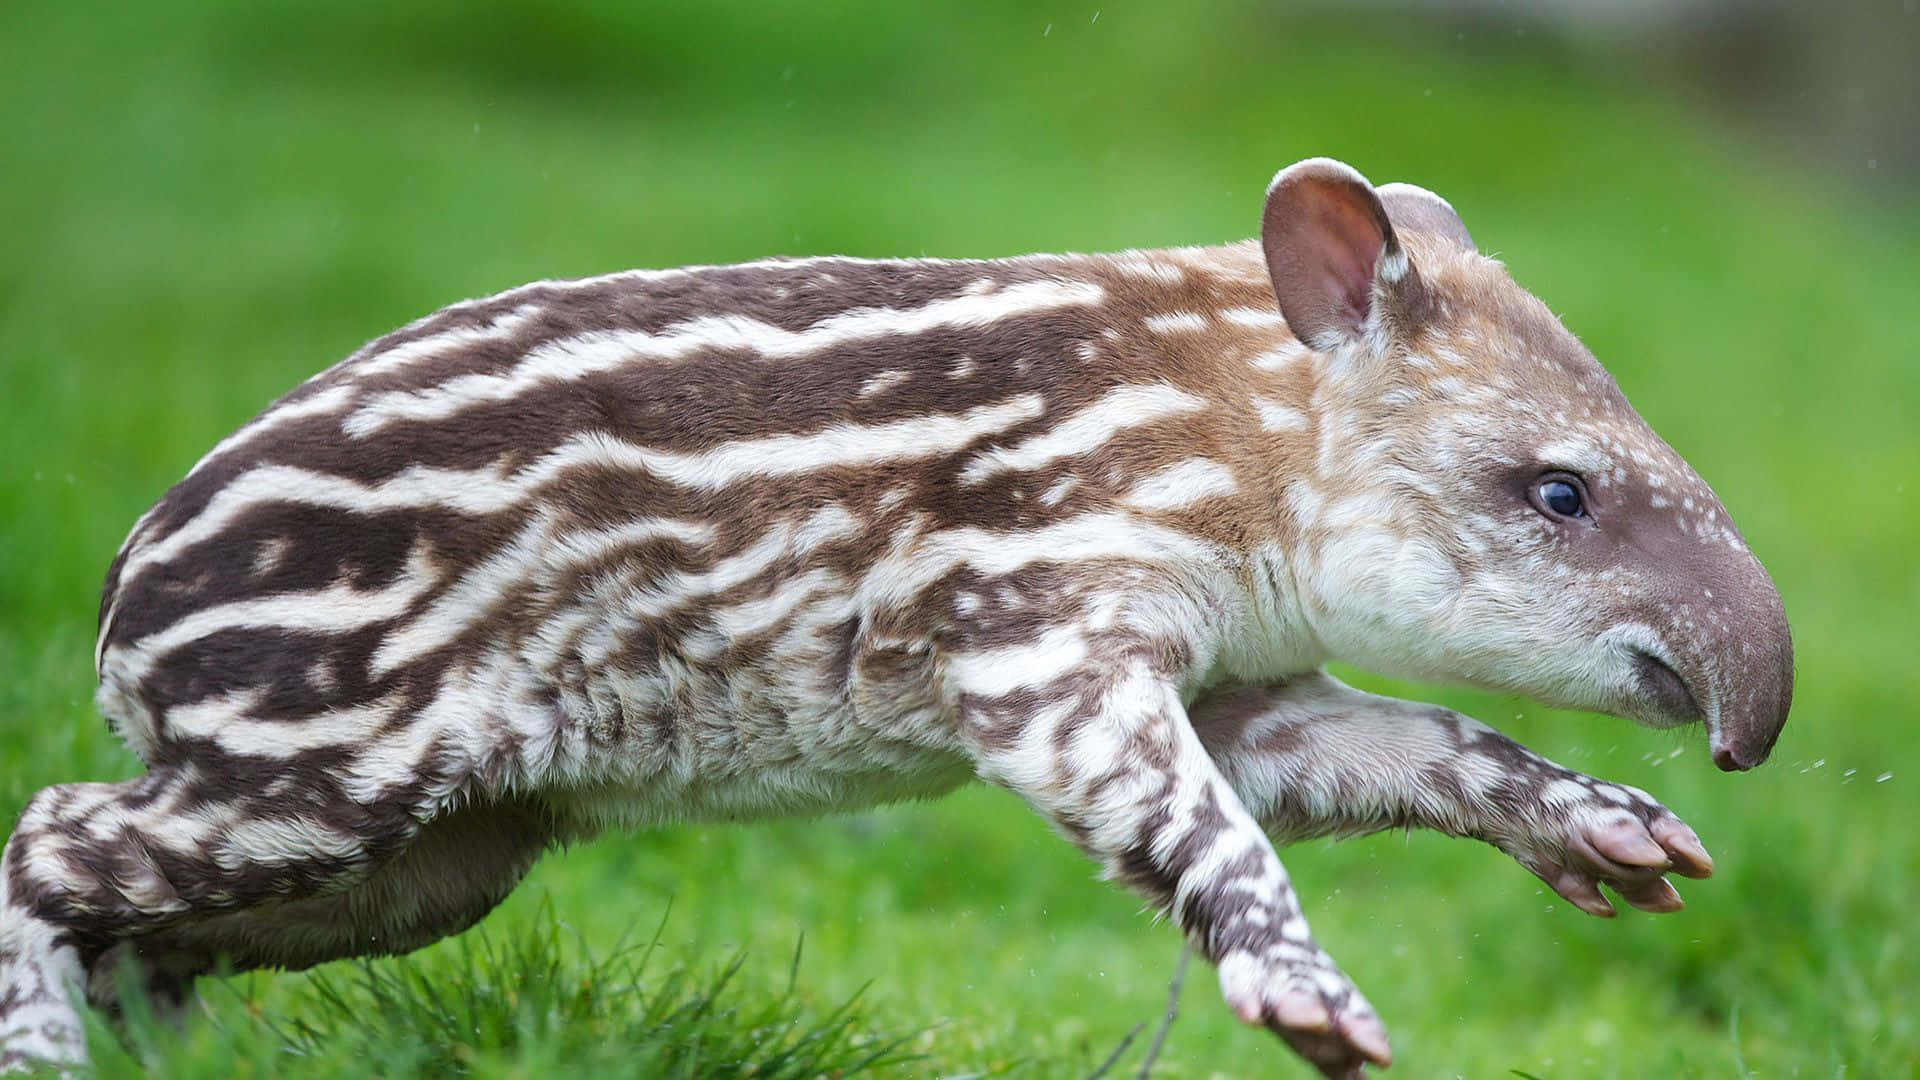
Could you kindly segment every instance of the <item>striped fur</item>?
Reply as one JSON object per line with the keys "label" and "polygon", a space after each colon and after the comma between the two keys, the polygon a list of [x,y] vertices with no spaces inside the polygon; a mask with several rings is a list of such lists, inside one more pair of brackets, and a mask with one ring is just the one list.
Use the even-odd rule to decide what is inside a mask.
{"label": "striped fur", "polygon": [[[1014,789],[1115,877],[1168,911],[1218,967],[1228,1004],[1336,1076],[1388,1058],[1378,1019],[1313,939],[1266,833],[1294,837],[1413,824],[1493,841],[1587,910],[1608,910],[1598,880],[1652,910],[1678,905],[1663,875],[1710,868],[1693,834],[1644,794],[1564,772],[1465,719],[1354,693],[1317,672],[1332,657],[1663,720],[1636,656],[1673,669],[1719,737],[1742,706],[1713,674],[1738,635],[1694,633],[1706,620],[1737,623],[1757,569],[1711,492],[1641,422],[1559,324],[1413,195],[1411,224],[1363,252],[1372,298],[1366,324],[1301,343],[1271,222],[1261,242],[1214,248],[986,261],[785,260],[540,283],[453,306],[381,338],[293,391],[217,446],[137,524],[107,574],[97,650],[100,709],[151,771],[128,784],[52,787],[31,802],[6,848],[0,914],[0,1063],[76,1056],[78,1025],[60,992],[136,955],[155,994],[176,996],[215,964],[292,966],[429,942],[484,915],[546,845],[610,825],[808,814],[938,794],[976,777]],[[1594,490],[1638,491],[1688,557],[1596,564],[1494,476],[1538,459],[1584,470]]]}

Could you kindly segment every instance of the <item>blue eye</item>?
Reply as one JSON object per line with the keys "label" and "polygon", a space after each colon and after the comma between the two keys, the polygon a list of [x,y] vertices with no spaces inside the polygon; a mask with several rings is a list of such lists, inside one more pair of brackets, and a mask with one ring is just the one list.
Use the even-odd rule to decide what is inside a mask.
{"label": "blue eye", "polygon": [[1536,487],[1537,497],[1545,509],[1558,516],[1568,518],[1578,518],[1586,516],[1586,510],[1580,490],[1575,484],[1566,479],[1551,477],[1539,482]]}

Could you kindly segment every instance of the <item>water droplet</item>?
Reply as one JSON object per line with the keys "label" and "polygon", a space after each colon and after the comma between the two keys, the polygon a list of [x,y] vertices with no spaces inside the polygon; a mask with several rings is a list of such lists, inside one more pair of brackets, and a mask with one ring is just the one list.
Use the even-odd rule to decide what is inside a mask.
{"label": "water droplet", "polygon": [[1884,783],[1888,781],[1892,778],[1892,772],[1885,772],[1876,776],[1875,781],[1877,783]]}

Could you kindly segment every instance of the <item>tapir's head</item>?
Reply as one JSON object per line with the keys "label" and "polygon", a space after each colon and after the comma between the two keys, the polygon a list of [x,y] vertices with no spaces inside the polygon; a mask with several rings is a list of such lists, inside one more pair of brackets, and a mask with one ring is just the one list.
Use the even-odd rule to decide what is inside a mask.
{"label": "tapir's head", "polygon": [[1305,535],[1297,570],[1308,620],[1335,656],[1391,674],[1468,683],[1525,694],[1544,702],[1629,716],[1653,726],[1705,722],[1715,763],[1724,769],[1749,768],[1765,759],[1787,717],[1794,673],[1790,635],[1778,593],[1712,490],[1634,411],[1610,376],[1542,303],[1514,283],[1500,264],[1479,254],[1459,217],[1438,195],[1406,185],[1375,187],[1343,163],[1314,158],[1284,170],[1268,191],[1261,240],[1281,312],[1293,333],[1316,353],[1319,445],[1311,480],[1290,495]]}

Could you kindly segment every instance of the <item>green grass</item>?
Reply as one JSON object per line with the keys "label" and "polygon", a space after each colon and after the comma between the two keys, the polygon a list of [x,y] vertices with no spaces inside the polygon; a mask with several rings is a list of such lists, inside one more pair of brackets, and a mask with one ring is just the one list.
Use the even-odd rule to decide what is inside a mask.
{"label": "green grass", "polygon": [[[785,253],[986,255],[1229,240],[1251,232],[1264,182],[1280,164],[1320,152],[1436,189],[1609,366],[1642,411],[1716,486],[1780,585],[1799,642],[1799,702],[1772,764],[1752,775],[1718,775],[1694,733],[1657,733],[1487,695],[1402,688],[1466,709],[1569,765],[1652,789],[1700,830],[1722,867],[1676,916],[1582,917],[1492,850],[1426,835],[1300,846],[1285,853],[1318,934],[1386,1017],[1404,1076],[1912,1076],[1920,1057],[1916,706],[1920,706],[1920,361],[1910,312],[1920,284],[1914,205],[1861,207],[1791,159],[1759,156],[1703,116],[1571,49],[1484,23],[1462,35],[1394,19],[1309,18],[1226,5],[970,6],[685,3],[651,9],[513,0],[471,12],[446,4],[204,2],[190,5],[40,5],[0,30],[0,221],[0,818],[44,784],[130,775],[136,766],[90,711],[92,626],[100,575],[133,519],[212,443],[280,392],[374,335],[449,301],[538,277]],[[103,1072],[237,1076],[292,1072],[542,1075],[564,1068],[652,1075],[775,1056],[809,1033],[823,1056],[780,1075],[830,1071],[905,1037],[903,1075],[1084,1075],[1137,1023],[1158,1017],[1179,944],[1007,795],[972,789],[943,802],[820,822],[615,835],[546,860],[482,931],[404,960],[207,985],[208,1016],[177,1036],[139,1027],[128,1050],[98,1033]],[[1159,1068],[1169,1078],[1301,1073],[1271,1038],[1235,1025],[1197,966]],[[656,949],[615,952],[662,924]]]}
{"label": "green grass", "polygon": [[[218,1064],[225,1073],[331,1077],[347,1072],[384,1077],[543,1076],[574,1069],[596,1077],[804,1079],[912,1064],[918,1059],[905,1047],[919,1032],[885,1036],[868,1030],[856,998],[822,1010],[797,989],[802,951],[795,947],[785,987],[779,993],[741,994],[732,986],[748,959],[740,953],[710,972],[659,968],[659,932],[645,945],[626,945],[599,956],[545,909],[515,927],[510,939],[493,930],[475,931],[431,952],[385,962],[341,963],[307,978],[297,1002],[261,1002],[256,977],[210,987],[204,1016],[185,1030],[197,1064]],[[179,1067],[181,1026],[156,1021],[137,997],[119,1038],[103,1019],[94,1024],[95,1069],[103,1076],[142,1076]]]}

